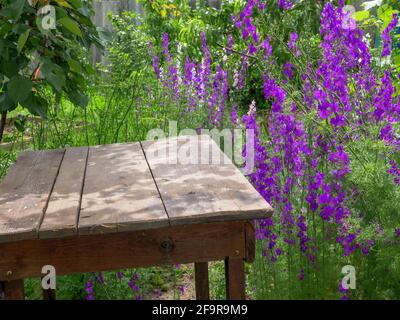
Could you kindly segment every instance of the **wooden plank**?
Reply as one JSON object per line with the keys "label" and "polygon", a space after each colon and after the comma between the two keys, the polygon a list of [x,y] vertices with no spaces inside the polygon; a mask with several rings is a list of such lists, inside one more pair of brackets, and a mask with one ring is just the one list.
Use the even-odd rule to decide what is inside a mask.
{"label": "wooden plank", "polygon": [[239,258],[233,258],[229,257],[225,259],[225,266],[226,288],[226,300],[246,300],[245,291],[245,282],[244,263],[243,259]]}
{"label": "wooden plank", "polygon": [[255,234],[255,230],[253,225],[250,221],[246,223],[245,224],[246,247],[246,259],[245,257],[246,262],[254,262],[255,258],[256,244]]}
{"label": "wooden plank", "polygon": [[43,300],[55,301],[56,299],[56,290],[50,289],[45,289],[47,290],[42,289],[42,292]]}
{"label": "wooden plank", "polygon": [[169,225],[168,218],[150,171],[148,167],[139,143],[121,144],[101,146],[90,148],[85,183],[82,198],[82,202],[78,230],[79,234],[90,234],[143,229],[164,227]]}
{"label": "wooden plank", "polygon": [[208,262],[199,262],[195,263],[195,277],[196,299],[198,300],[210,300],[209,291],[209,277],[208,266]]}
{"label": "wooden plank", "polygon": [[43,217],[51,191],[55,182],[62,159],[64,154],[64,150],[52,150],[50,151],[40,151],[23,153],[19,158],[5,179],[0,185],[0,242],[6,242],[37,238],[37,229],[40,225]]}
{"label": "wooden plank", "polygon": [[[137,231],[81,236],[57,239],[44,239],[28,240],[15,243],[0,244],[0,281],[42,276],[41,272],[44,265],[53,265],[59,275],[88,272],[94,272],[161,265],[171,265],[179,263],[187,263],[223,260],[226,256],[245,257],[245,239],[243,222],[222,222],[206,224],[170,227],[159,229],[151,229],[144,231]],[[173,241],[169,250],[163,250],[165,241]]]}
{"label": "wooden plank", "polygon": [[0,282],[0,300],[24,300],[25,296],[24,291],[24,282],[21,278],[17,280]]}
{"label": "wooden plank", "polygon": [[60,168],[60,171],[50,199],[48,207],[45,214],[44,219],[39,231],[39,238],[50,238],[70,236],[77,233],[77,221],[80,208],[81,195],[85,173],[88,151],[87,147],[81,148],[70,148],[66,150],[63,162]]}
{"label": "wooden plank", "polygon": [[172,225],[216,221],[265,218],[271,216],[272,208],[258,193],[243,175],[223,153],[212,139],[206,135],[199,136],[185,136],[154,141],[146,141],[141,143],[156,182]]}

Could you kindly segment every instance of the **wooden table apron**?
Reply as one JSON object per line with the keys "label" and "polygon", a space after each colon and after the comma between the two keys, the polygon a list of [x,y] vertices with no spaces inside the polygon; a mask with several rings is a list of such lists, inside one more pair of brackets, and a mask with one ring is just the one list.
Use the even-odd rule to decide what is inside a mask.
{"label": "wooden table apron", "polygon": [[[253,261],[255,249],[254,230],[250,220],[269,217],[272,209],[208,136],[181,137],[157,141],[23,153],[0,185],[0,289],[8,299],[23,299],[23,278],[41,277],[42,266],[53,265],[58,275],[195,262],[196,295],[198,299],[209,299],[208,261],[225,260],[227,288],[227,299],[244,299],[245,287],[243,261]],[[178,164],[178,151],[171,165],[171,155],[159,151],[184,148],[206,147],[213,152],[211,156],[201,152],[199,164]],[[223,165],[207,163],[216,157],[225,160]],[[53,294],[47,293],[43,298],[50,298]]]}

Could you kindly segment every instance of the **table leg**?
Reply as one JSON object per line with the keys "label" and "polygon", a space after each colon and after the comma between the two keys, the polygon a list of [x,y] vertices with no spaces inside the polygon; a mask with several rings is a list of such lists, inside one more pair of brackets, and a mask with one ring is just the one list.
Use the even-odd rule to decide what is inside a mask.
{"label": "table leg", "polygon": [[[50,289],[43,289],[42,287],[42,296],[43,300],[48,300],[52,301],[56,300],[56,290]],[[43,277],[42,280],[43,282]]]}
{"label": "table leg", "polygon": [[197,262],[199,263],[195,263],[195,277],[196,295],[196,299],[199,300],[208,300],[210,299],[209,294],[209,281],[208,266],[208,262]]}
{"label": "table leg", "polygon": [[244,260],[240,258],[227,257],[225,260],[225,267],[226,289],[226,296],[227,300],[245,300],[245,281],[244,264]]}
{"label": "table leg", "polygon": [[48,289],[47,290],[43,289],[42,290],[43,300],[48,300],[52,301],[56,300],[56,290]]}
{"label": "table leg", "polygon": [[24,300],[25,295],[24,294],[24,282],[22,279],[18,280],[0,282],[0,300]]}

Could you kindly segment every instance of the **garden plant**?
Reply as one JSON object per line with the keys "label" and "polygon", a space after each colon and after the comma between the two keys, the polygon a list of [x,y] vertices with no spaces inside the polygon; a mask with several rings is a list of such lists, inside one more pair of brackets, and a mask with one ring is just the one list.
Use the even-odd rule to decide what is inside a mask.
{"label": "garden plant", "polygon": [[[145,13],[141,15],[130,11],[107,15],[113,27],[112,34],[95,27],[90,19],[93,14],[91,1],[0,1],[0,79],[1,83],[0,110],[3,114],[0,136],[17,146],[5,151],[0,149],[0,177],[4,176],[19,151],[18,140],[29,138],[28,147],[32,149],[48,149],[144,140],[150,129],[160,128],[167,133],[172,122],[180,129],[246,129],[255,131],[254,150],[241,149],[244,158],[254,155],[255,167],[248,177],[256,189],[274,208],[273,217],[256,222],[257,250],[255,263],[245,267],[248,280],[247,295],[249,299],[400,299],[400,6],[399,1],[226,0],[216,9],[206,1],[196,1],[195,7],[185,0],[163,0],[141,1]],[[176,265],[164,268],[130,270],[63,277],[59,279],[59,297],[67,299],[123,299],[192,298],[193,274],[187,266]],[[224,298],[223,266],[216,262],[211,267],[212,298]],[[43,29],[37,12],[45,5],[51,5],[56,11],[55,29]],[[90,48],[94,43],[107,51],[107,63],[91,67],[89,61]],[[355,270],[356,288],[343,287],[344,270]],[[39,279],[32,279],[26,285],[27,298],[36,299],[41,293],[34,288]],[[15,121],[6,127],[6,114]]]}

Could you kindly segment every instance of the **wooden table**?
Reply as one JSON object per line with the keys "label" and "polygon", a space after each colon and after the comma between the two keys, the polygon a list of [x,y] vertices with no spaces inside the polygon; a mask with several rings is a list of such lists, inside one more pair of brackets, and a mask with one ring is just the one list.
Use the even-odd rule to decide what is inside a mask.
{"label": "wooden table", "polygon": [[255,249],[255,236],[251,220],[270,216],[272,209],[208,135],[178,137],[155,141],[42,151],[30,151],[22,153],[0,186],[0,289],[4,299],[24,299],[23,278],[40,277],[43,265],[53,265],[58,275],[195,262],[196,299],[209,299],[208,261],[225,260],[227,293],[227,299],[245,299],[244,261],[253,261]]}

